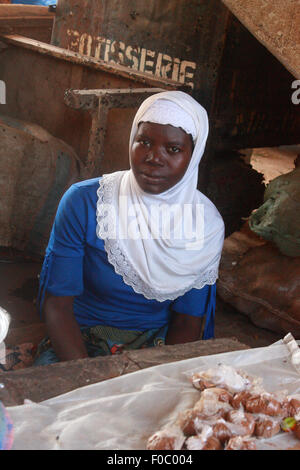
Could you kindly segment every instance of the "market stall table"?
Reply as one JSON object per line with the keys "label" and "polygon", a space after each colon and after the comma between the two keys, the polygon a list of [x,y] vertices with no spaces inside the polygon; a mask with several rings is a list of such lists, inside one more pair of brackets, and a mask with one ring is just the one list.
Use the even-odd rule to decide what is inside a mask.
{"label": "market stall table", "polygon": [[[260,384],[264,387],[259,389],[265,395],[274,394],[280,401],[299,397],[300,387],[300,343],[290,333],[282,339],[266,347],[256,348],[246,348],[222,353],[201,355],[180,360],[178,353],[170,363],[170,354],[165,361],[162,356],[153,367],[148,367],[154,362],[152,357],[143,369],[138,363],[139,369],[113,378],[77,388],[63,394],[38,403],[27,399],[23,405],[6,407],[14,427],[13,450],[146,450],[148,438],[161,429],[171,429],[181,413],[194,407],[199,398],[199,390],[192,385],[191,381],[193,374],[209,373],[216,378],[217,383],[225,377],[229,391],[239,390],[252,384],[255,391]],[[254,447],[258,450],[292,450],[299,449],[299,439],[292,433],[280,431],[272,437],[254,436]],[[165,351],[174,351],[174,347],[169,345]],[[177,443],[174,450],[181,449],[181,443]],[[277,418],[284,415],[278,410]],[[295,409],[295,420],[299,412]]]}
{"label": "market stall table", "polygon": [[211,340],[199,341],[178,345],[170,345],[147,349],[127,351],[119,355],[82,359],[42,366],[32,367],[16,371],[0,373],[0,400],[6,406],[12,406],[24,404],[24,399],[29,399],[35,402],[39,402],[68,392],[81,387],[154,366],[202,356],[249,349],[248,345],[241,343],[236,338],[220,338]]}

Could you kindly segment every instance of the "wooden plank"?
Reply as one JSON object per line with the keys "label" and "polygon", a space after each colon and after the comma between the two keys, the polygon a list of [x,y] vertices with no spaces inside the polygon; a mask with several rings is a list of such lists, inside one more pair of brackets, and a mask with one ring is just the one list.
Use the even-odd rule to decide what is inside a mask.
{"label": "wooden plank", "polygon": [[151,76],[151,75],[133,70],[121,65],[113,63],[107,63],[102,60],[87,56],[65,49],[18,35],[2,35],[0,39],[8,44],[34,51],[40,54],[47,55],[59,60],[61,60],[88,67],[93,69],[102,71],[119,76],[154,87],[161,87],[165,89],[184,89],[182,83],[166,79]]}
{"label": "wooden plank", "polygon": [[150,367],[197,357],[249,349],[247,345],[241,343],[234,338],[220,338],[209,340],[204,340],[179,345],[158,347],[125,352],[119,355],[91,358],[58,363],[46,366],[38,366],[12,372],[0,372],[0,399],[6,407],[23,404],[25,398],[38,402],[60,395],[81,387],[106,380]]}

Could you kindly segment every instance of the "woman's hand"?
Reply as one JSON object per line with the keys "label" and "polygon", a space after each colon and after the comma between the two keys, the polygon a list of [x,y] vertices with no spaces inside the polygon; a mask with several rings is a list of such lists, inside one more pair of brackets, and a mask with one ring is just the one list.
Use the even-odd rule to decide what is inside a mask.
{"label": "woman's hand", "polygon": [[44,303],[43,312],[45,319],[47,330],[49,336],[54,350],[60,361],[65,361],[88,357],[88,354],[86,350],[78,323],[76,321],[73,310],[73,297],[65,296],[64,297],[47,294]]}
{"label": "woman's hand", "polygon": [[181,344],[196,341],[202,339],[203,330],[203,326],[205,322],[205,317],[197,317],[185,314],[181,314],[173,311],[169,327],[166,337],[166,344],[170,345],[175,344]]}

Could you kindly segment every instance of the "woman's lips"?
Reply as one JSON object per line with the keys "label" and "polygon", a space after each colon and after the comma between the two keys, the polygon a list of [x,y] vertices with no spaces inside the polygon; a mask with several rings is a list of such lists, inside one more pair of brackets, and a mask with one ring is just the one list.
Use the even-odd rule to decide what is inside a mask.
{"label": "woman's lips", "polygon": [[140,175],[144,181],[151,183],[158,183],[162,182],[165,178],[166,177],[154,175],[148,175],[144,173],[140,173]]}

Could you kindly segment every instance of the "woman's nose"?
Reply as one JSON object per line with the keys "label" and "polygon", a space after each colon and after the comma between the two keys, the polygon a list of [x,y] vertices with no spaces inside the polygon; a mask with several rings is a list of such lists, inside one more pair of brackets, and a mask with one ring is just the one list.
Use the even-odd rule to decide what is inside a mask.
{"label": "woman's nose", "polygon": [[146,162],[161,165],[163,164],[163,160],[162,156],[158,150],[151,150],[146,156]]}

